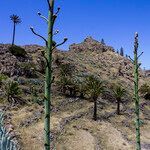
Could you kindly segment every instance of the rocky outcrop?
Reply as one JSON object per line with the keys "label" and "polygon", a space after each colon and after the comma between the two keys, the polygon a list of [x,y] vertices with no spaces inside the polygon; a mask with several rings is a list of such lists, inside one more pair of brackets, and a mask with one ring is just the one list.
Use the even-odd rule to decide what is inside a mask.
{"label": "rocky outcrop", "polygon": [[69,48],[70,51],[73,51],[78,52],[90,50],[91,51],[105,52],[108,51],[114,51],[114,48],[109,46],[107,46],[96,40],[91,37],[87,37],[82,43],[78,44],[72,44]]}
{"label": "rocky outcrop", "polygon": [[18,70],[17,63],[18,61],[16,57],[9,52],[9,49],[10,45],[8,44],[0,44],[0,73],[1,73],[5,74],[9,76],[14,76],[12,75],[17,74]]}
{"label": "rocky outcrop", "polygon": [[42,46],[32,45],[23,46],[23,49],[24,47],[27,53],[27,56],[25,58],[21,57],[14,56],[9,50],[9,47],[12,45],[6,44],[0,44],[0,73],[3,74],[10,76],[8,77],[17,76],[24,76],[28,77],[30,76],[34,76],[34,72],[36,68],[40,68],[40,63],[37,61],[40,60],[41,60],[41,55],[39,55],[39,59],[37,57],[36,59],[32,56],[38,54],[37,52],[43,48]]}

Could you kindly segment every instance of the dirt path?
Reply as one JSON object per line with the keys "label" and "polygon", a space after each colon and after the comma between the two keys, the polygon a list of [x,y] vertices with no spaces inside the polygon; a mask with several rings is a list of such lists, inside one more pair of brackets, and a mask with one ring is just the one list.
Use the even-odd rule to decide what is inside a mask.
{"label": "dirt path", "polygon": [[[100,109],[98,114],[99,114],[100,119],[96,122],[92,120],[93,108],[93,104],[85,101],[81,101],[77,102],[76,101],[68,104],[63,107],[61,107],[59,111],[53,112],[51,118],[51,128],[53,141],[51,146],[56,148],[51,150],[135,150],[135,144],[131,142],[134,141],[134,132],[130,131],[130,129],[122,124],[123,121],[126,121],[132,125],[129,121],[127,116],[124,115],[120,116],[113,115],[115,110],[116,109],[108,105],[106,109]],[[14,114],[13,119],[16,123],[17,130],[19,133],[21,138],[22,146],[24,150],[43,150],[43,125],[44,127],[43,119],[38,120],[38,122],[33,122],[27,127],[20,127],[18,126],[22,120],[22,118],[27,118],[31,115],[33,115],[33,112],[29,112],[29,108],[23,108],[18,114],[18,110]],[[144,139],[142,136],[143,146],[143,150],[148,150],[149,146],[148,144],[149,136],[148,131],[149,127],[144,127],[141,134],[144,135]],[[105,118],[111,115],[109,121]],[[126,139],[125,136],[130,136]],[[38,111],[35,107],[34,110]]]}
{"label": "dirt path", "polygon": [[134,150],[133,146],[126,141],[123,137],[121,133],[109,123],[107,122],[100,122],[100,123],[81,118],[77,121],[72,122],[70,125],[66,126],[65,131],[61,136],[59,139],[59,141],[56,147],[57,150],[101,150]]}
{"label": "dirt path", "polygon": [[[122,135],[121,132],[120,132],[109,123],[107,122],[102,122],[98,128],[99,130],[99,134],[100,132],[99,139],[100,137],[102,142],[104,145],[104,149],[106,150],[110,149],[108,150],[130,150],[134,149],[133,146],[128,143],[129,142],[125,140]],[[100,136],[101,134],[101,137]]]}
{"label": "dirt path", "polygon": [[88,132],[84,130],[79,130],[75,132],[74,131],[74,136],[70,137],[66,143],[64,144],[66,145],[57,145],[56,149],[59,150],[94,150],[95,148],[95,140],[93,136]]}

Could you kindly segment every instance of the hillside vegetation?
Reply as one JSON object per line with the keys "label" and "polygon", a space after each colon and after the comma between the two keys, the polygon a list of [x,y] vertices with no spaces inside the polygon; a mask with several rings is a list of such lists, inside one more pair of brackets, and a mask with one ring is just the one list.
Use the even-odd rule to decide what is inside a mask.
{"label": "hillside vegetation", "polygon": [[[55,48],[53,55],[53,77],[54,81],[52,86],[51,135],[52,142],[51,149],[64,150],[135,150],[135,119],[133,93],[133,63],[127,58],[122,56],[115,52],[114,48],[97,41],[90,37],[89,37],[79,44],[73,44],[70,46],[68,51],[61,51]],[[27,45],[22,47],[25,51],[25,57],[13,55],[9,49],[10,45],[0,44],[0,110],[5,112],[5,117],[7,130],[10,130],[10,134],[18,141],[18,145],[24,150],[42,150],[44,146],[43,144],[44,108],[43,104],[44,94],[44,89],[45,61],[43,58],[42,54],[44,47],[36,45]],[[141,124],[141,140],[142,150],[150,150],[150,99],[145,99],[142,92],[140,96]],[[84,82],[86,84],[86,77],[93,76],[103,82],[105,88],[104,92],[98,95],[97,100],[97,121],[93,121],[93,100],[90,92],[85,92]],[[116,109],[117,109],[116,99],[113,93],[113,89],[114,85],[120,85],[124,88],[126,92],[122,99],[120,106],[120,115],[117,115]],[[139,80],[140,87],[145,84],[150,84],[150,79],[141,68]],[[7,92],[11,85],[10,82],[15,82],[18,86],[17,90],[15,86],[15,93]],[[8,102],[8,93],[10,98]]]}

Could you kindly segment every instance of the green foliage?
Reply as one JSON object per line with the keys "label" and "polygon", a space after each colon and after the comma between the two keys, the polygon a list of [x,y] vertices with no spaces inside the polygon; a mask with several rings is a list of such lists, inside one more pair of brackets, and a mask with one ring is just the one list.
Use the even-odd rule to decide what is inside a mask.
{"label": "green foliage", "polygon": [[10,16],[10,18],[13,22],[13,23],[17,24],[21,23],[21,18],[18,16],[13,14],[13,15]]}
{"label": "green foliage", "polygon": [[102,81],[101,81],[93,75],[90,75],[86,77],[85,82],[86,86],[85,84],[85,88],[92,98],[96,98],[97,99],[99,95],[103,93],[105,88]]}
{"label": "green foliage", "polygon": [[16,145],[12,140],[9,134],[6,130],[3,123],[4,117],[3,118],[3,114],[4,113],[0,112],[0,149],[3,150],[17,150],[17,146]]}
{"label": "green foliage", "polygon": [[122,97],[126,94],[126,90],[120,85],[116,85],[115,87],[114,85],[113,92],[117,102],[117,114],[120,115],[120,103],[122,99]]}
{"label": "green foliage", "polygon": [[85,87],[86,91],[90,94],[91,97],[94,102],[93,118],[96,122],[97,118],[97,100],[100,94],[104,93],[104,90],[105,88],[102,81],[101,81],[93,75],[90,75],[86,77],[85,82],[86,86]]}
{"label": "green foliage", "polygon": [[140,88],[140,93],[142,94],[146,94],[146,93],[150,92],[150,86],[145,83],[146,84],[143,84]]}
{"label": "green foliage", "polygon": [[9,50],[13,55],[20,57],[26,57],[26,53],[27,54],[24,48],[14,45],[10,47]]}
{"label": "green foliage", "polygon": [[2,74],[0,74],[0,88],[2,85],[3,80],[6,80],[8,77],[6,75]]}
{"label": "green foliage", "polygon": [[30,89],[32,98],[32,102],[35,103],[39,104],[40,105],[44,104],[43,103],[43,99],[40,98],[38,92],[38,90],[34,87],[36,86],[31,86]]}
{"label": "green foliage", "polygon": [[11,81],[7,83],[6,88],[6,92],[8,99],[9,102],[9,99],[15,97],[13,96],[17,96],[21,93],[18,83],[13,81]]}
{"label": "green foliage", "polygon": [[114,85],[113,92],[116,99],[120,99],[125,95],[126,91],[126,90],[119,85],[116,85],[115,87]]}
{"label": "green foliage", "polygon": [[150,86],[146,84],[143,84],[140,88],[140,90],[139,90],[142,95],[144,95],[145,100],[146,99],[149,99],[150,101]]}
{"label": "green foliage", "polygon": [[76,95],[77,89],[76,84],[74,80],[73,73],[75,69],[75,67],[69,63],[64,63],[66,64],[61,63],[59,66],[59,81],[57,83],[59,87],[61,90],[62,93],[63,91],[63,94],[68,95],[68,91],[69,92],[69,96],[71,96],[75,97]]}
{"label": "green foliage", "polygon": [[69,63],[64,63],[66,64],[61,64],[60,67],[60,76],[67,76],[71,77],[73,72],[75,68],[75,66],[74,66]]}
{"label": "green foliage", "polygon": [[72,85],[72,83],[71,79],[65,76],[61,76],[59,81],[57,81],[57,83],[60,89],[63,93],[64,94],[66,94],[66,90],[67,92],[68,87]]}

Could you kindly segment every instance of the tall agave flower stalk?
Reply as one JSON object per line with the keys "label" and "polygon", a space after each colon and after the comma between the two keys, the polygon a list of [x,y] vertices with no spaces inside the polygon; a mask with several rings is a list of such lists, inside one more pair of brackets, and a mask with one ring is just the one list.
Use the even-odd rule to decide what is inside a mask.
{"label": "tall agave flower stalk", "polygon": [[134,64],[134,93],[135,107],[136,121],[135,119],[136,131],[136,150],[141,150],[140,134],[140,116],[139,101],[140,101],[139,96],[139,68],[141,64],[140,62],[139,64],[139,60],[138,62],[140,56],[144,53],[142,52],[139,56],[138,53],[138,45],[139,47],[138,38],[138,33],[135,33],[134,51],[134,60],[129,57],[132,61]]}
{"label": "tall agave flower stalk", "polygon": [[67,41],[67,38],[64,38],[63,42],[59,44],[54,43],[53,38],[54,35],[58,34],[59,31],[58,30],[54,31],[54,24],[56,20],[58,14],[60,10],[60,8],[58,7],[56,12],[54,12],[54,6],[55,0],[47,0],[48,6],[48,19],[39,12],[38,13],[38,14],[41,18],[45,20],[48,25],[48,32],[47,34],[48,38],[46,39],[42,36],[34,31],[33,27],[30,28],[33,33],[34,34],[39,37],[43,39],[45,41],[46,47],[45,51],[42,53],[44,58],[45,58],[46,64],[45,84],[45,95],[44,99],[45,103],[45,113],[44,138],[44,142],[45,150],[50,150],[50,122],[51,100],[51,87],[54,77],[52,80],[52,53],[54,49],[63,44]]}
{"label": "tall agave flower stalk", "polygon": [[138,70],[140,66],[140,64],[138,62],[139,57],[140,57],[143,52],[138,56],[138,33],[136,33],[135,36],[134,51],[134,89],[135,105],[136,121],[136,148],[137,150],[141,150],[140,135],[140,118],[139,114],[140,116],[139,101],[139,70]]}

